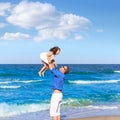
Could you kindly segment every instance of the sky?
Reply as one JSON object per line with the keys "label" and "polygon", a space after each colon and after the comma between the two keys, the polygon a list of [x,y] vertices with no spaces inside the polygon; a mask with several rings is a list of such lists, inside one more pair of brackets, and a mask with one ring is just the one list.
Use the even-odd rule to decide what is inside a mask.
{"label": "sky", "polygon": [[55,56],[55,59],[58,64],[116,64],[120,64],[120,0],[0,0],[0,64],[41,64],[41,61],[38,55],[42,52],[48,52],[51,47],[57,46],[61,48],[60,54]]}

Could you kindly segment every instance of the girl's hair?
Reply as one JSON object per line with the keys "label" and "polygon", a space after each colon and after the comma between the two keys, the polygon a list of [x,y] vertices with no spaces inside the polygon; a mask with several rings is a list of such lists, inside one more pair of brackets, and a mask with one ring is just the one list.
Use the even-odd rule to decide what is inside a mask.
{"label": "girl's hair", "polygon": [[58,50],[60,50],[60,48],[56,46],[52,48],[48,51],[54,52],[52,53],[55,55]]}

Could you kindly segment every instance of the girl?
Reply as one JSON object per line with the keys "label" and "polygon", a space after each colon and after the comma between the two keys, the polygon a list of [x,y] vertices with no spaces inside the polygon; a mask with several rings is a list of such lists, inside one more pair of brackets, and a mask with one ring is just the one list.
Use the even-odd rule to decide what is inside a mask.
{"label": "girl", "polygon": [[60,52],[60,48],[56,46],[52,48],[48,51],[50,52],[42,52],[40,55],[40,57],[44,66],[43,66],[39,72],[38,72],[40,76],[44,76],[45,71],[47,70],[49,66],[47,65],[52,61],[54,61],[55,66],[56,66],[54,58],[54,56],[59,54]]}

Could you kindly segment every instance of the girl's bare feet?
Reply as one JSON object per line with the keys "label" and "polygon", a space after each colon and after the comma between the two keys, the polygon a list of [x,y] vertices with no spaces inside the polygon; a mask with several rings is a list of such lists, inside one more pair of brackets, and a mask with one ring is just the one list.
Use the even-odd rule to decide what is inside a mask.
{"label": "girl's bare feet", "polygon": [[44,77],[44,72],[39,71],[38,73],[40,77]]}

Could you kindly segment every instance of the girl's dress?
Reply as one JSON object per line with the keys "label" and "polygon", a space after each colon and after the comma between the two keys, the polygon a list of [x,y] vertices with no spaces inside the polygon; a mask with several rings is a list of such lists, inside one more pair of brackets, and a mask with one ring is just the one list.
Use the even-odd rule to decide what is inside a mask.
{"label": "girl's dress", "polygon": [[[44,62],[48,64],[49,64],[47,57],[48,52],[44,52],[40,53],[40,59]],[[51,58],[52,61],[54,59],[54,55],[52,55]]]}

